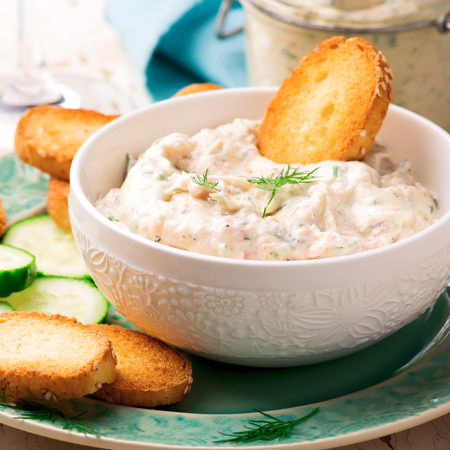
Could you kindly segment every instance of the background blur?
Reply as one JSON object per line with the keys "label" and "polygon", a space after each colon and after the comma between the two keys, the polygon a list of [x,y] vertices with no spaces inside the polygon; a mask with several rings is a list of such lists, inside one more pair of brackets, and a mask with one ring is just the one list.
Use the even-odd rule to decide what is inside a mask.
{"label": "background blur", "polygon": [[[24,0],[25,10],[24,21],[25,39],[33,42],[41,52],[48,67],[52,72],[99,78],[110,82],[127,92],[133,99],[138,107],[149,102],[142,75],[134,68],[120,41],[119,33],[105,20],[105,10],[108,0]],[[18,9],[16,0],[0,0],[0,77],[13,73],[17,59],[18,27],[17,21]]]}

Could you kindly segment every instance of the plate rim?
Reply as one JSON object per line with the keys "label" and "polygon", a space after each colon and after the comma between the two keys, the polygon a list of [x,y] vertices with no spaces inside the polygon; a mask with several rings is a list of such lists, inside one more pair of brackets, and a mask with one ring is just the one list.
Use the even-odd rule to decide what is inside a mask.
{"label": "plate rim", "polygon": [[[66,442],[100,448],[115,450],[123,449],[126,444],[126,449],[135,450],[216,450],[222,448],[237,448],[245,450],[260,448],[267,450],[311,450],[328,449],[367,441],[415,427],[440,417],[450,412],[450,391],[447,399],[441,404],[434,407],[428,404],[425,410],[417,413],[412,413],[409,408],[407,417],[373,426],[366,426],[358,430],[343,434],[310,440],[306,439],[299,435],[299,441],[288,443],[257,443],[250,445],[185,445],[161,443],[148,440],[135,441],[105,436],[95,436],[67,430],[50,424],[27,419],[16,419],[12,413],[0,409],[0,422],[11,427],[38,435]],[[373,391],[387,387],[415,372],[426,370],[431,364],[430,359],[445,348],[450,354],[450,335],[442,342],[440,347],[433,351],[412,367],[382,382],[368,388],[340,397],[312,404],[270,411],[278,415],[291,414],[298,410],[309,409],[368,395]],[[210,418],[225,417],[241,418],[246,420],[258,417],[258,413],[220,414],[203,414],[156,410],[141,408],[133,408],[121,405],[107,404],[109,408],[124,410],[130,409],[143,411],[150,416],[155,414],[161,417],[180,416],[184,418],[189,418],[202,416]],[[88,398],[89,403],[102,401]]]}
{"label": "plate rim", "polygon": [[[450,412],[450,397],[446,402],[434,408],[429,408],[415,415],[373,427],[331,437],[326,437],[313,440],[302,440],[292,443],[286,443],[242,445],[189,445],[167,444],[148,441],[133,441],[102,436],[95,436],[62,429],[49,424],[27,419],[16,419],[13,414],[0,410],[0,422],[11,427],[45,437],[75,444],[113,450],[123,450],[125,444],[127,449],[169,450],[216,450],[222,448],[233,448],[245,450],[260,448],[267,450],[324,450],[372,440],[383,436],[400,432],[410,428],[416,427],[440,417]],[[320,406],[337,400],[344,400],[391,383],[395,379],[405,376],[411,370],[409,369],[404,372],[376,385],[358,392],[313,404],[272,411],[278,414],[290,413],[298,409]],[[228,416],[243,416],[252,418],[257,413],[221,414],[205,414],[181,413],[170,411],[161,411],[156,412],[163,415],[223,417]],[[110,404],[109,407],[130,409],[132,407]],[[132,408],[148,411],[149,414],[155,410],[140,408]],[[426,359],[435,353],[433,351]],[[450,342],[450,337],[445,340]]]}

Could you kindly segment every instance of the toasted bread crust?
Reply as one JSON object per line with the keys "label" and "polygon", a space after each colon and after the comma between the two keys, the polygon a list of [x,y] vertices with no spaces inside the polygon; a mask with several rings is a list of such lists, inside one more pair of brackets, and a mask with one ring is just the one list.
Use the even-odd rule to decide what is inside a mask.
{"label": "toasted bread crust", "polygon": [[53,177],[51,177],[49,181],[47,193],[47,209],[53,221],[61,228],[67,231],[71,231],[71,227],[68,210],[68,201],[70,189],[70,182]]}
{"label": "toasted bread crust", "polygon": [[39,312],[7,312],[0,315],[0,393],[10,398],[23,398],[31,395],[55,400],[82,397],[99,389],[103,383],[112,383],[116,377],[115,363],[110,342],[102,333],[67,317],[56,315],[49,316]]}
{"label": "toasted bread crust", "polygon": [[328,160],[357,160],[362,158],[371,146],[382,124],[392,97],[392,74],[383,55],[375,50],[374,46],[359,38],[346,39],[342,37],[334,37],[323,42],[310,54],[303,59],[299,65],[283,83],[267,109],[258,131],[258,146],[261,154],[278,163],[293,163],[308,164]]}
{"label": "toasted bread crust", "polygon": [[190,390],[192,382],[192,367],[190,361],[181,354],[166,344],[143,333],[113,325],[89,325],[106,335],[110,340],[118,360],[116,380],[111,384],[106,384],[92,395],[110,402],[130,406],[150,407],[169,404],[181,401]]}
{"label": "toasted bread crust", "polygon": [[173,95],[173,97],[177,97],[191,94],[214,90],[222,89],[222,87],[218,85],[211,83],[207,82],[205,83],[197,83],[189,85],[183,88]]}
{"label": "toasted bread crust", "polygon": [[2,207],[1,200],[0,198],[0,236],[2,236],[6,228],[6,216],[5,212]]}
{"label": "toasted bread crust", "polygon": [[33,166],[57,178],[69,180],[70,167],[74,156],[79,148],[85,140],[101,127],[118,117],[117,115],[104,115],[95,111],[79,109],[67,109],[56,106],[45,105],[29,108],[21,118],[16,129],[15,140],[15,149],[17,154],[25,163]]}

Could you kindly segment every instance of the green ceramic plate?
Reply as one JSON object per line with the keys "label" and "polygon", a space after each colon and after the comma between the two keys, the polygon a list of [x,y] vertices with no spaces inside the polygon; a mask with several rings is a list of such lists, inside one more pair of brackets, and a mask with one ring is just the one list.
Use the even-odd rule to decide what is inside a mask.
{"label": "green ceramic plate", "polygon": [[[280,442],[260,442],[250,445],[281,449],[286,445],[291,449],[312,449],[336,447],[375,438],[423,423],[450,411],[450,341],[444,339],[449,330],[450,300],[446,291],[430,309],[415,321],[384,340],[356,354],[330,362],[290,369],[254,369],[221,364],[188,355],[193,364],[195,381],[191,392],[184,401],[165,410],[157,410],[123,407],[88,398],[58,402],[57,406],[69,416],[85,412],[83,417],[91,421],[98,436],[69,432],[57,424],[13,418],[18,414],[6,406],[0,406],[0,421],[8,425],[37,434],[70,442],[104,448],[192,449],[196,447],[215,448],[230,445],[214,442],[222,438],[221,434],[243,429],[249,420],[257,418],[254,408],[268,411],[280,418],[291,420],[306,414],[319,405],[319,413],[308,421],[297,427],[290,437]],[[111,307],[107,323],[133,327]],[[407,367],[421,357],[420,361],[409,368]]]}
{"label": "green ceramic plate", "polygon": [[384,340],[366,349],[346,357],[318,364],[293,368],[275,369],[264,369],[234,366],[187,355],[192,362],[195,376],[195,386],[184,401],[171,407],[171,411],[206,414],[231,414],[252,412],[256,409],[261,410],[272,410],[296,407],[324,401],[368,388],[387,379],[404,370],[417,356],[429,351],[429,343],[436,344],[443,335],[447,336],[449,329],[450,301],[447,293],[443,293],[432,308],[415,321]]}
{"label": "green ceramic plate", "polygon": [[45,210],[46,204],[46,197],[48,181],[48,175],[44,174],[38,170],[30,166],[23,164],[18,158],[14,152],[0,158],[0,198],[2,202],[2,206],[6,213],[7,220],[7,224],[10,225],[17,221],[35,214],[40,214]]}
{"label": "green ceramic plate", "polygon": [[[219,434],[242,430],[249,420],[259,418],[254,409],[269,411],[278,417],[290,420],[308,413],[319,405],[320,412],[304,424],[297,427],[290,437],[280,442],[256,442],[253,447],[309,449],[327,448],[350,444],[378,437],[423,423],[450,411],[450,340],[444,340],[449,331],[450,300],[447,292],[442,294],[434,306],[413,322],[386,339],[360,352],[334,361],[296,368],[278,369],[256,369],[227,365],[188,355],[192,362],[195,380],[191,392],[184,401],[169,408],[157,410],[123,407],[88,398],[57,403],[58,408],[70,416],[85,412],[83,417],[92,422],[97,436],[66,431],[57,423],[17,419],[17,413],[7,406],[0,405],[0,422],[33,433],[70,442],[104,448],[119,449],[180,449],[191,450],[195,447],[214,448],[230,445],[214,442],[223,437]],[[9,223],[42,211],[45,207],[47,177],[20,162],[13,154],[0,158],[0,193]],[[111,307],[107,323],[133,327]]]}

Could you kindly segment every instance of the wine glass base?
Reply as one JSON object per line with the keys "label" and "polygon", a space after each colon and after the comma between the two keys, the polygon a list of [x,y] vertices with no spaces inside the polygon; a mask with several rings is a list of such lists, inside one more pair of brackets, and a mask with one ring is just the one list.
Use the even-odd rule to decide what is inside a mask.
{"label": "wine glass base", "polygon": [[[130,96],[120,88],[105,81],[81,76],[69,75],[52,75],[62,95],[62,100],[52,104],[68,108],[76,108],[91,109],[106,114],[124,114],[133,110],[137,107]],[[13,150],[15,129],[20,118],[28,108],[36,105],[24,106],[12,106],[4,104],[0,100],[0,156]],[[0,78],[0,95],[4,90],[13,77]]]}

